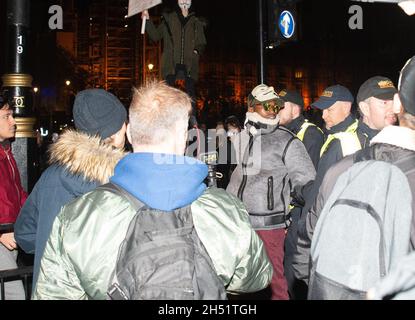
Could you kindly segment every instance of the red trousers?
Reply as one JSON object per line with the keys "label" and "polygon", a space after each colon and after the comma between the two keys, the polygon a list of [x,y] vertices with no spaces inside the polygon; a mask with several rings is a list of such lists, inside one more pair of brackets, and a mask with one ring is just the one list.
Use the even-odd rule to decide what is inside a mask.
{"label": "red trousers", "polygon": [[271,262],[273,266],[273,274],[271,284],[271,289],[272,293],[271,300],[289,300],[287,282],[284,275],[284,266],[283,268],[284,253],[285,229],[281,228],[282,229],[266,230],[255,230],[264,243],[265,249]]}

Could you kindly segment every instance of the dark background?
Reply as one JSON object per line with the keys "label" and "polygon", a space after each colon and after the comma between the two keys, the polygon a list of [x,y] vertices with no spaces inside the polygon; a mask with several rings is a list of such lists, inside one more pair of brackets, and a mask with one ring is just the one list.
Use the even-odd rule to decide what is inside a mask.
{"label": "dark background", "polygon": [[[415,54],[415,16],[407,16],[397,4],[365,3],[343,0],[330,1],[314,0],[303,0],[298,2],[298,13],[299,41],[285,43],[275,49],[265,51],[266,70],[280,64],[295,65],[300,64],[310,66],[317,75],[322,66],[330,69],[332,83],[344,83],[349,86],[352,92],[356,93],[361,83],[368,78],[377,74],[388,76],[396,83],[400,69],[406,60]],[[208,42],[206,54],[207,58],[219,55],[225,64],[229,59],[258,62],[257,0],[193,0],[192,7],[198,15],[207,18],[208,26],[206,33]],[[37,63],[39,55],[43,57],[43,61],[51,61],[50,66],[57,59],[53,50],[47,42],[47,34],[55,32],[48,29],[48,20],[50,16],[47,11],[49,6],[60,1],[37,0],[31,1],[32,9],[30,42],[35,50],[31,50],[30,72],[36,80],[47,77],[50,72],[47,65]],[[5,70],[4,44],[5,40],[5,0],[0,0],[0,75],[4,74]],[[360,5],[363,9],[363,30],[350,30],[347,24],[351,15],[347,12],[351,5]],[[166,0],[162,3],[168,8],[176,5],[177,0]],[[88,7],[88,0],[77,1],[79,8]]]}

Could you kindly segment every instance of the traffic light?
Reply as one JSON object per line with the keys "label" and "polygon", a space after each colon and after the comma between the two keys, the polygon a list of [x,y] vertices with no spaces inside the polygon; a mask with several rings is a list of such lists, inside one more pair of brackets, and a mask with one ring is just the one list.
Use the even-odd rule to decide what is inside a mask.
{"label": "traffic light", "polygon": [[298,41],[298,31],[297,8],[297,0],[267,0],[268,24],[268,46],[275,46],[285,42],[294,41]]}

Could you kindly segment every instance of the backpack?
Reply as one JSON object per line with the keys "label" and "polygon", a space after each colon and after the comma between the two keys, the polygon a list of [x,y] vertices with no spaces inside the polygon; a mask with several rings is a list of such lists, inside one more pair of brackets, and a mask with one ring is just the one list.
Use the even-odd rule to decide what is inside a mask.
{"label": "backpack", "polygon": [[125,238],[119,248],[115,269],[112,274],[107,293],[110,300],[197,300],[201,299],[218,300],[226,300],[226,293],[223,283],[216,274],[213,264],[194,227],[190,205],[170,212],[149,208],[123,189],[110,183],[98,188],[113,192],[126,198],[136,208],[137,212],[130,223]]}
{"label": "backpack", "polygon": [[372,300],[415,300],[415,251],[412,252],[400,260],[386,277],[379,281],[379,283],[368,291],[368,298]]}
{"label": "backpack", "polygon": [[374,286],[380,279],[387,275],[389,271],[397,262],[401,258],[409,252],[410,244],[410,231],[412,215],[412,196],[410,187],[405,173],[414,169],[414,157],[408,157],[392,165],[386,162],[372,160],[354,163],[350,168],[340,175],[325,205],[317,222],[311,245],[311,266],[308,299],[322,299],[345,300],[366,299],[367,290]]}

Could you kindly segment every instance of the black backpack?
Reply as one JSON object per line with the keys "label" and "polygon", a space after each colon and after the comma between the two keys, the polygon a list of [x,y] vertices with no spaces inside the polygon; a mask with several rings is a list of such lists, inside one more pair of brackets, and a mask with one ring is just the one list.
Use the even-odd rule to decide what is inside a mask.
{"label": "black backpack", "polygon": [[125,190],[110,183],[98,188],[113,192],[126,198],[136,208],[137,212],[130,223],[124,240],[120,245],[115,268],[111,278],[107,292],[109,299],[120,300],[221,300],[226,299],[226,292],[223,284],[217,275],[212,262],[205,248],[201,242],[194,227],[190,205],[170,212],[150,208],[144,205]]}

